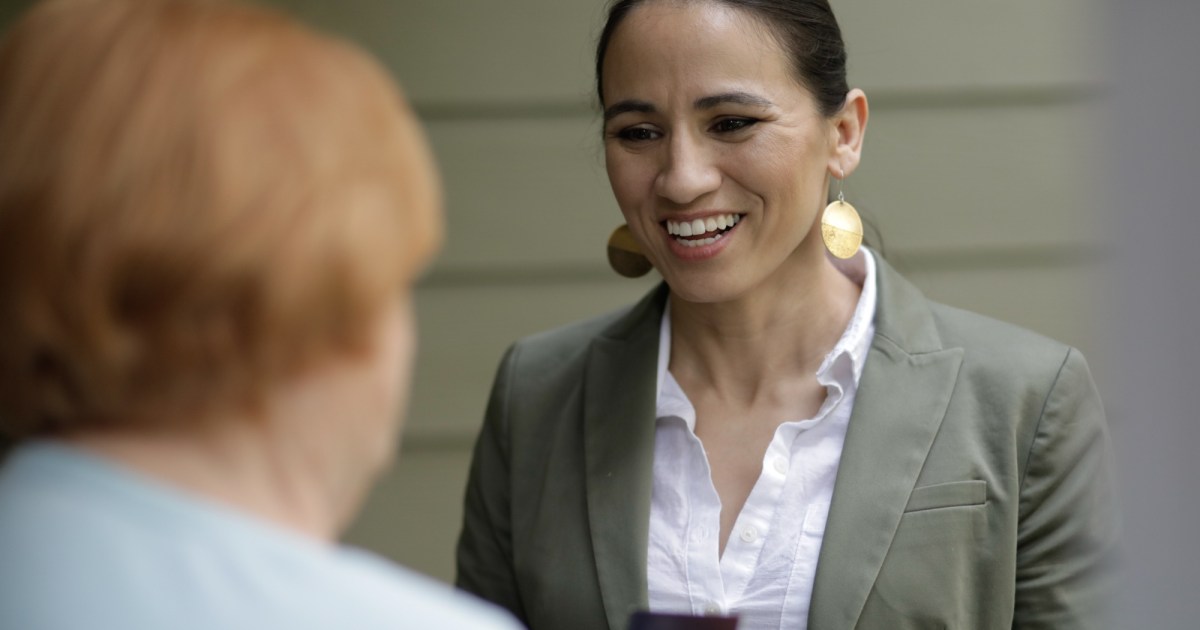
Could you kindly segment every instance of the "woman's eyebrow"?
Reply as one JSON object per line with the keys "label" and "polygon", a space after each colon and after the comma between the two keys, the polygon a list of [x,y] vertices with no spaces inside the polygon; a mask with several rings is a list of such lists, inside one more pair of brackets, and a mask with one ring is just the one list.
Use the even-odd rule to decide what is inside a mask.
{"label": "woman's eyebrow", "polygon": [[770,101],[763,97],[745,92],[728,92],[700,98],[694,102],[695,109],[710,109],[719,105],[731,103],[734,104],[756,106],[766,108],[775,105]]}
{"label": "woman's eyebrow", "polygon": [[635,100],[625,100],[614,104],[606,108],[604,112],[604,120],[606,122],[619,115],[627,112],[650,113],[654,113],[656,110],[654,106],[648,102]]}
{"label": "woman's eyebrow", "polygon": [[[736,104],[761,107],[765,108],[774,106],[773,102],[761,96],[745,92],[728,92],[699,98],[694,103],[695,109],[710,109],[722,104]],[[604,110],[604,118],[606,122],[619,115],[630,112],[645,113],[653,113],[658,110],[649,102],[637,100],[626,100],[615,103]]]}

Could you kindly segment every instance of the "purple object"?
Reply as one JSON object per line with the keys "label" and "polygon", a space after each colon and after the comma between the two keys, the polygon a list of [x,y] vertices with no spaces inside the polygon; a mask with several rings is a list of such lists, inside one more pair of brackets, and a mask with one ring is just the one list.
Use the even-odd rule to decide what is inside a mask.
{"label": "purple object", "polygon": [[628,630],[736,630],[738,620],[736,616],[695,616],[676,614],[666,614],[641,611],[633,614],[630,619]]}

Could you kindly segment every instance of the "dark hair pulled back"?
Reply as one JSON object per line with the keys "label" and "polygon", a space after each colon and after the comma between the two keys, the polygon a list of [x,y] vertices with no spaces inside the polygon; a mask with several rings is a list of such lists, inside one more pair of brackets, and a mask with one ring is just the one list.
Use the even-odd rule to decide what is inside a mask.
{"label": "dark hair pulled back", "polygon": [[[842,108],[849,89],[846,80],[846,53],[839,26],[827,0],[683,0],[709,2],[746,11],[769,26],[778,42],[788,55],[800,82],[813,93],[824,116],[831,116]],[[598,41],[596,57],[596,91],[602,106],[604,102],[602,81],[604,60],[612,35],[632,10],[652,0],[618,0],[610,6],[606,23]]]}

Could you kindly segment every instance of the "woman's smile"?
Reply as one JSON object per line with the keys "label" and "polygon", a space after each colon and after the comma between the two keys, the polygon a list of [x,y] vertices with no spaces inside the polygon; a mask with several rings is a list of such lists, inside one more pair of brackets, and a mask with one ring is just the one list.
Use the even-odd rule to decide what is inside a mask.
{"label": "woman's smile", "polygon": [[682,259],[696,260],[714,257],[722,251],[729,243],[737,226],[745,215],[740,213],[729,212],[691,218],[680,218],[663,220],[661,224],[666,233],[671,252]]}

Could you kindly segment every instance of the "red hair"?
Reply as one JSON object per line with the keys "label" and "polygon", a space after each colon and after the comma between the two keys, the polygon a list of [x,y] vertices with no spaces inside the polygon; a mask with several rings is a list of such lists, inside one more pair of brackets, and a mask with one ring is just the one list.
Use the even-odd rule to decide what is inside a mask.
{"label": "red hair", "polygon": [[409,284],[442,235],[436,177],[419,130],[391,81],[371,58],[347,44],[318,35],[276,12],[218,0],[51,0],[37,5],[14,26],[0,45],[0,431],[16,437],[88,427],[185,420],[225,406],[246,404],[306,366],[363,348],[375,317]]}

